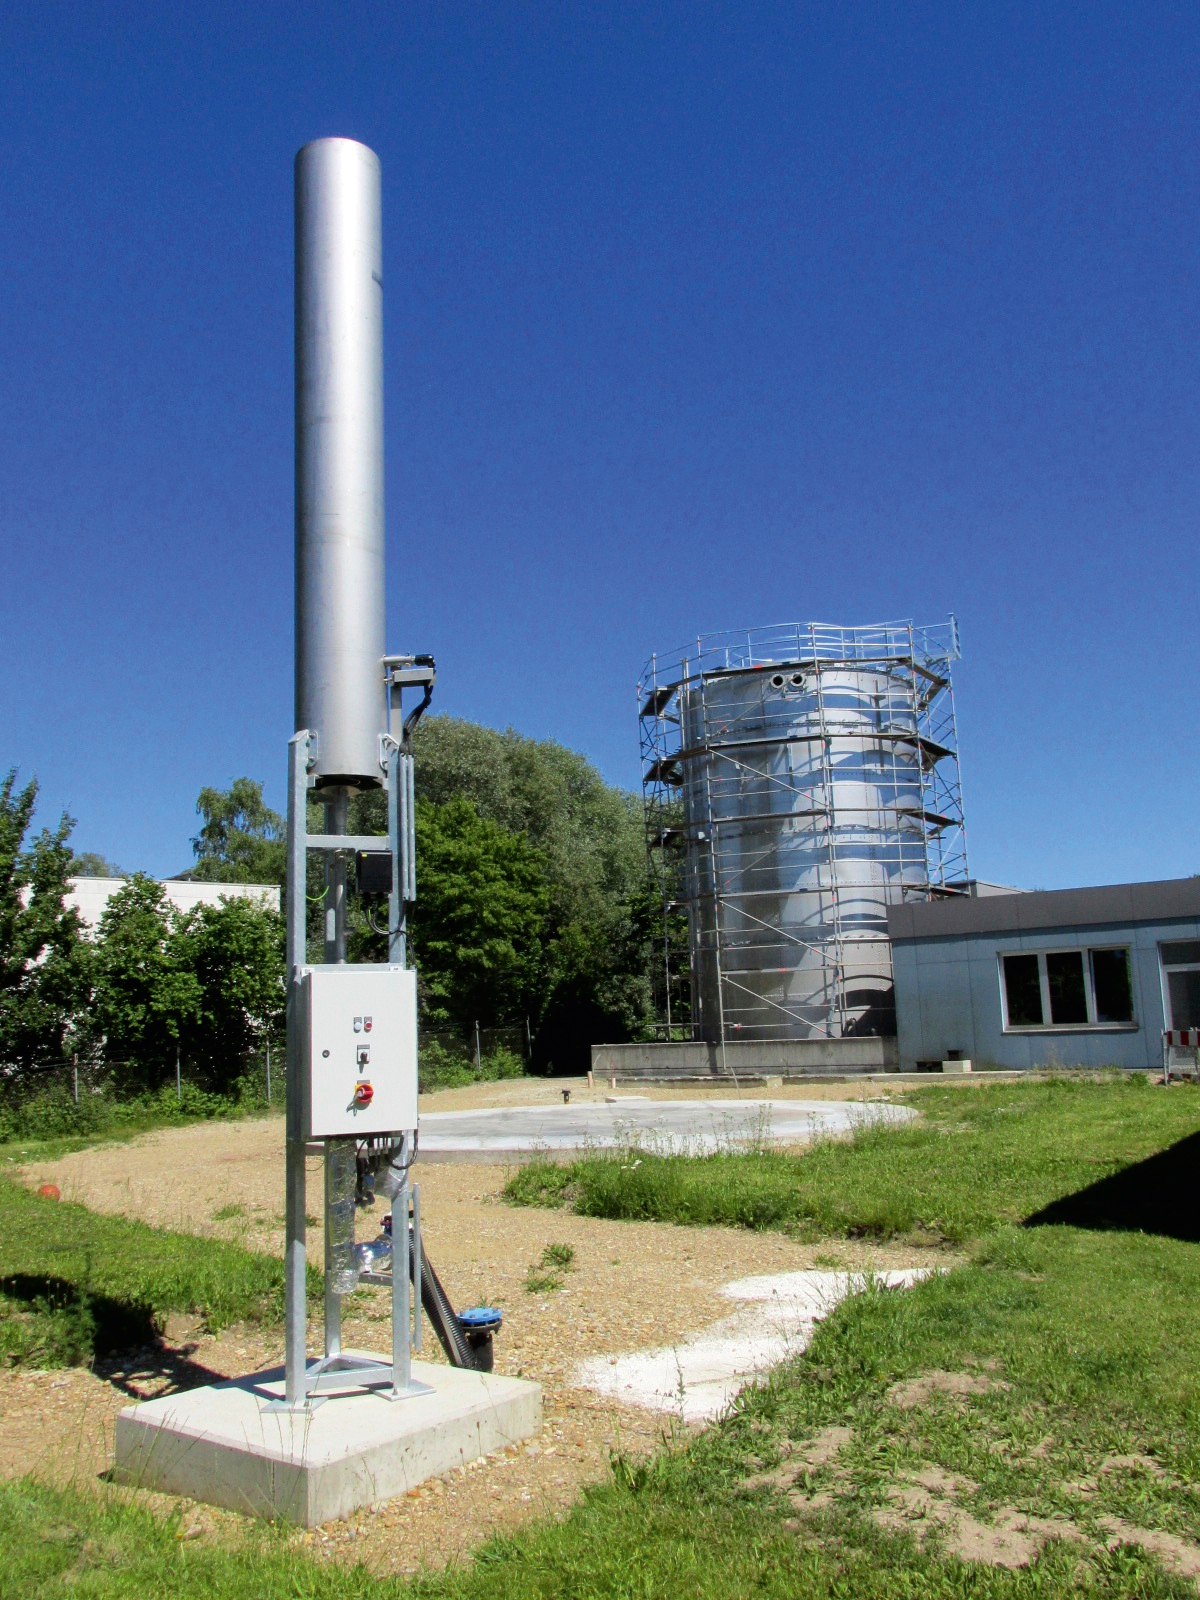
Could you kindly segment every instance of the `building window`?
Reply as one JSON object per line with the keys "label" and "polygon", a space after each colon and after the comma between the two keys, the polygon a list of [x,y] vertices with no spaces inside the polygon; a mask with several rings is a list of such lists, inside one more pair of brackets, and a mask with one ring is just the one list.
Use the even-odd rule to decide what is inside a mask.
{"label": "building window", "polygon": [[1040,967],[1040,958],[1036,955],[1007,955],[1003,961],[1007,1002],[1007,1024],[1013,1027],[1042,1026],[1044,1021]]}
{"label": "building window", "polygon": [[1133,1020],[1133,1004],[1128,951],[1124,949],[1097,949],[1090,951],[1095,1017],[1097,1023],[1127,1024]]}
{"label": "building window", "polygon": [[[1005,1029],[1051,1028],[1055,1029],[1115,1026],[1128,1027],[1134,1024],[1129,952],[1127,947],[1012,953],[1001,957],[1001,982]],[[1197,997],[1200,1001],[1200,956],[1194,973]]]}
{"label": "building window", "polygon": [[1160,951],[1164,996],[1164,1014],[1167,1018],[1166,1027],[1177,1030],[1200,1027],[1200,941],[1181,941],[1161,944]]}

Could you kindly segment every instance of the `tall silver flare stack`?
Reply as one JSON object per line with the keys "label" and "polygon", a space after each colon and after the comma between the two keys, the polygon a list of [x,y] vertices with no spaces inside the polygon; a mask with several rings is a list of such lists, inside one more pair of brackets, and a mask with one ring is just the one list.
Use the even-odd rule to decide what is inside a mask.
{"label": "tall silver flare stack", "polygon": [[315,786],[373,786],[381,780],[379,737],[387,728],[381,663],[385,653],[381,174],[377,156],[353,139],[327,138],[304,145],[295,159],[295,531],[295,727],[316,734]]}
{"label": "tall silver flare stack", "polygon": [[[288,743],[285,1366],[129,1409],[117,1421],[114,1465],[121,1481],[312,1525],[338,1519],[542,1430],[540,1389],[492,1372],[493,1339],[502,1321],[494,1307],[456,1313],[422,1245],[420,1185],[412,1180],[419,1124],[417,975],[407,958],[407,920],[416,892],[413,732],[431,701],[437,673],[432,655],[385,653],[382,364],[381,171],[376,154],[356,141],[332,137],[307,144],[295,159],[295,453],[296,457],[295,730]],[[324,1163],[324,1302],[318,1353],[309,1358],[307,1157],[320,1152]],[[391,1310],[390,1352],[342,1348],[342,1302],[361,1282],[387,1291]],[[347,945],[347,910],[353,897],[369,926],[386,936],[386,959],[362,960]],[[451,1365],[419,1363],[423,1319],[429,1321]],[[351,810],[352,797],[371,788],[380,803]],[[324,862],[324,892],[314,896],[310,867]],[[319,901],[323,938],[309,925]]]}

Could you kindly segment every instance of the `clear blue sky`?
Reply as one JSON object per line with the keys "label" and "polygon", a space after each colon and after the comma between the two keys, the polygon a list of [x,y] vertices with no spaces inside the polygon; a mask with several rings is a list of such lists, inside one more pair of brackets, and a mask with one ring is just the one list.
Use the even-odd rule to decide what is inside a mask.
{"label": "clear blue sky", "polygon": [[328,133],[355,136],[378,150],[384,170],[390,646],[436,652],[439,708],[578,747],[614,782],[638,782],[634,684],[645,655],[700,631],[788,620],[960,619],[965,652],[956,684],[972,869],[980,876],[1044,887],[1200,872],[1195,826],[1198,443],[1200,9],[1159,5],[581,4],[38,4],[5,7],[0,33],[0,371],[3,381],[0,762],[39,776],[47,821],[65,806],[78,818],[76,845],[161,874],[187,865],[198,788],[250,773],[280,804],[291,715],[291,161],[299,144]]}

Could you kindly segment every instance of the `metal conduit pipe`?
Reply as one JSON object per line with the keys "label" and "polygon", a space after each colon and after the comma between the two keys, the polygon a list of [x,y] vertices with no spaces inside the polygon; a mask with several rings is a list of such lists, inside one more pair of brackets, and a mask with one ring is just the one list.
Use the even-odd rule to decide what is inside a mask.
{"label": "metal conduit pipe", "polygon": [[[428,1256],[422,1250],[421,1259],[421,1302],[451,1365],[462,1368],[476,1368],[475,1353]],[[415,1251],[409,1250],[410,1274],[416,1275]]]}

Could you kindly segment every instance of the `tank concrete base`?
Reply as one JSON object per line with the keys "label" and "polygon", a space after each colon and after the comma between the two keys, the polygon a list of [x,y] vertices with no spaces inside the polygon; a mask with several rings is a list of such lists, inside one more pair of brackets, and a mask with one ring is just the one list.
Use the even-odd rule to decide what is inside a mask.
{"label": "tank concrete base", "polygon": [[115,1437],[115,1476],[120,1482],[183,1496],[247,1513],[309,1526],[349,1516],[357,1510],[403,1494],[422,1481],[539,1433],[542,1413],[541,1386],[528,1381],[414,1361],[412,1377],[431,1386],[433,1392],[397,1400],[362,1391],[330,1395],[306,1412],[271,1408],[283,1393],[283,1369],[187,1391],[124,1409],[118,1416]]}
{"label": "tank concrete base", "polygon": [[867,1036],[859,1037],[781,1041],[729,1041],[725,1046],[701,1041],[651,1042],[591,1046],[591,1066],[595,1082],[635,1083],[702,1082],[761,1082],[771,1078],[789,1082],[812,1078],[851,1078],[898,1070],[899,1064],[897,1041],[892,1037]]}

